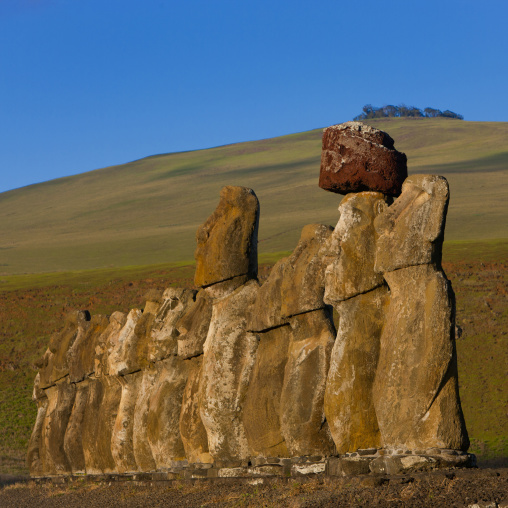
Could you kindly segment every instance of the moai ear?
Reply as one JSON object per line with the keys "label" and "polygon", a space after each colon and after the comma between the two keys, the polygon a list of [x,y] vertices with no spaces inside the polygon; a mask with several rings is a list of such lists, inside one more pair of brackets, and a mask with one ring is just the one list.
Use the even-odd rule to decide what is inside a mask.
{"label": "moai ear", "polygon": [[388,207],[388,204],[385,199],[379,199],[381,200],[377,201],[374,207],[375,215],[377,216],[384,212]]}

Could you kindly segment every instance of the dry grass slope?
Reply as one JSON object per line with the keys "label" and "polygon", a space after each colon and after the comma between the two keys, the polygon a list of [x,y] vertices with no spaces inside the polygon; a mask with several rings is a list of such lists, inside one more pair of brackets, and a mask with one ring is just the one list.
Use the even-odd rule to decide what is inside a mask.
{"label": "dry grass slope", "polygon": [[[260,253],[292,250],[304,225],[315,222],[335,224],[340,196],[325,192],[317,187],[321,147],[321,129],[282,137],[197,151],[153,156],[129,163],[10,191],[0,195],[0,274],[30,273],[153,264],[193,259],[195,230],[216,206],[222,185],[243,185],[254,188],[261,202]],[[398,149],[407,153],[410,173],[427,172],[443,174],[450,180],[452,197],[448,216],[447,240],[468,240],[508,238],[508,202],[505,197],[508,180],[508,123],[468,122],[443,119],[372,120],[372,124],[390,133]]]}

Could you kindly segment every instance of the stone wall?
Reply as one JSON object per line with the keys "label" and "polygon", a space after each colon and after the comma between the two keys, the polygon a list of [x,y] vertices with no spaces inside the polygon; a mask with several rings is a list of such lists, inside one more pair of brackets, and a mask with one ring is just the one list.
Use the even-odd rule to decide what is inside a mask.
{"label": "stone wall", "polygon": [[[320,184],[324,189],[347,194],[339,206],[340,217],[335,228],[319,224],[305,226],[293,254],[277,262],[263,286],[257,280],[258,199],[251,189],[229,186],[222,189],[218,207],[197,232],[195,290],[169,288],[163,292],[150,292],[144,308],[105,317],[78,310],[67,317],[62,330],[52,336],[35,380],[33,398],[39,408],[26,459],[33,476],[189,471],[190,477],[272,474],[399,472],[407,469],[472,465],[472,457],[466,454],[469,444],[459,399],[454,331],[454,294],[441,266],[441,250],[449,194],[446,179],[432,175],[407,175],[405,155],[396,151],[389,135],[355,121],[325,129]],[[334,308],[339,317],[336,331],[332,317]]]}

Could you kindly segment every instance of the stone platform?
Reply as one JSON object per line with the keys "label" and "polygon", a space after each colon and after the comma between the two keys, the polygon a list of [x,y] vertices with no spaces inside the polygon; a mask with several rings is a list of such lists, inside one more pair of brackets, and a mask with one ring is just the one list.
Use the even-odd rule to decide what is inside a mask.
{"label": "stone platform", "polygon": [[64,483],[80,480],[95,482],[120,482],[124,481],[143,482],[234,478],[250,480],[273,477],[289,478],[322,475],[332,477],[366,475],[397,475],[429,471],[439,469],[472,468],[476,467],[476,459],[475,455],[456,450],[428,450],[424,452],[406,453],[382,449],[378,450],[364,450],[338,457],[321,457],[317,456],[284,458],[274,457],[259,457],[245,463],[204,464],[206,463],[189,464],[183,461],[164,471],[100,474],[73,474],[33,477],[36,481],[50,481],[58,483]]}

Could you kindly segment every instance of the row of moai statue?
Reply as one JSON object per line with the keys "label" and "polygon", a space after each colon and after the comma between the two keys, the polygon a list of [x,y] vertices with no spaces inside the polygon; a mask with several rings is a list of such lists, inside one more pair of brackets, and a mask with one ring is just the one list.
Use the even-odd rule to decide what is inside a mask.
{"label": "row of moai statue", "polygon": [[34,398],[39,410],[28,450],[28,465],[33,476],[163,471],[188,464],[213,464],[223,468],[246,465],[256,457],[340,456],[362,450],[393,450],[403,454],[418,451],[467,450],[469,443],[459,400],[454,332],[454,294],[441,266],[441,251],[449,193],[446,179],[431,175],[407,176],[405,155],[395,150],[389,135],[355,121],[324,130],[320,187],[344,194],[336,228],[315,223],[304,227],[294,253],[276,263],[262,286],[257,279],[258,198],[250,188],[228,186],[222,189],[218,207],[197,232],[195,290],[170,288],[149,293],[144,309],[104,316],[78,310],[67,317],[63,330],[53,335],[35,380]]}

